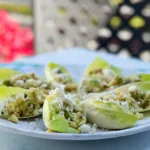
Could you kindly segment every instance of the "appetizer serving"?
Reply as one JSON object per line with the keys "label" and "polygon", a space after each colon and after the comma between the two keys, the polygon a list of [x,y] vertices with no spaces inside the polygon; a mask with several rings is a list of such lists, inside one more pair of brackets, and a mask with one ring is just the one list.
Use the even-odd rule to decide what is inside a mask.
{"label": "appetizer serving", "polygon": [[99,97],[100,98],[106,101],[121,102],[123,103],[126,108],[133,112],[142,112],[150,110],[150,82],[136,82],[138,83],[133,83],[119,87],[114,90],[108,91],[110,92],[105,92],[100,94]]}
{"label": "appetizer serving", "polygon": [[90,123],[94,123],[99,127],[107,129],[122,129],[131,127],[138,121],[139,117],[139,115],[134,114],[123,106],[122,102],[118,103],[112,102],[113,101],[108,101],[98,98],[89,98],[88,100],[84,101],[83,107],[86,114],[87,119]]}
{"label": "appetizer serving", "polygon": [[82,81],[79,87],[79,92],[83,94],[84,93],[88,94],[89,93],[98,93],[107,90],[113,89],[117,87],[128,83],[137,82],[141,81],[141,77],[138,75],[133,75],[130,77],[126,77],[126,78],[121,75],[121,69],[117,68],[116,67],[111,65],[103,60],[99,58],[96,58],[86,69],[84,74],[83,77]]}
{"label": "appetizer serving", "polygon": [[[0,85],[15,87],[18,87],[26,89],[34,88],[38,88],[42,90],[46,93],[48,94],[49,91],[54,88],[51,83],[45,81],[36,76],[34,73],[30,73],[26,74],[20,73],[10,69],[6,69],[0,68]],[[2,78],[1,76],[2,73]],[[5,76],[4,74],[5,72]]]}
{"label": "appetizer serving", "polygon": [[53,63],[49,63],[45,68],[45,74],[47,81],[52,82],[56,87],[60,87],[61,88],[67,93],[76,93],[77,91],[77,87],[78,87],[76,82],[74,80],[70,73],[69,73],[67,69],[66,69],[62,66],[58,64],[51,62]]}
{"label": "appetizer serving", "polygon": [[1,86],[0,89],[0,117],[8,119],[8,120],[16,123],[19,122],[19,119],[24,118],[29,118],[34,117],[39,115],[40,111],[41,108],[42,110],[43,103],[45,96],[43,92],[36,88],[32,88],[28,90],[26,90],[22,88],[15,87],[11,87]]}
{"label": "appetizer serving", "polygon": [[93,127],[90,125],[86,124],[86,117],[84,113],[84,111],[79,105],[72,101],[68,99],[60,89],[56,88],[56,89],[51,91],[49,95],[47,96],[45,102],[44,100],[43,113],[43,119],[46,126],[49,130],[50,131],[55,131],[69,133],[90,132],[93,130],[94,126]]}
{"label": "appetizer serving", "polygon": [[33,73],[21,73],[14,70],[4,68],[0,68],[0,117],[15,123],[18,123],[20,119],[26,119],[34,117],[38,117],[42,119],[47,132],[74,133],[74,134],[81,133],[93,133],[100,129],[109,130],[121,130],[133,127],[140,120],[144,118],[144,113],[150,111],[150,74],[137,74],[126,77],[122,75],[122,70],[108,63],[100,58],[96,58],[84,71],[81,82],[77,83],[67,69],[59,64],[52,62],[45,66],[45,74],[46,80],[42,79]]}

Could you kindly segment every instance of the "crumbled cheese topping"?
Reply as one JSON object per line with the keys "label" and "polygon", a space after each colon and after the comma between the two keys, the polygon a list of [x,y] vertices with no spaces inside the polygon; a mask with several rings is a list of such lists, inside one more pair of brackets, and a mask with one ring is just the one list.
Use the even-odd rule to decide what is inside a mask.
{"label": "crumbled cheese topping", "polygon": [[116,76],[114,72],[112,70],[105,68],[107,69],[103,69],[103,72],[104,76],[105,76],[111,80],[112,79]]}
{"label": "crumbled cheese topping", "polygon": [[147,97],[150,97],[150,91],[147,91],[146,94]]}
{"label": "crumbled cheese topping", "polygon": [[137,87],[134,85],[133,85],[128,88],[129,92],[136,92],[137,91]]}
{"label": "crumbled cheese topping", "polygon": [[52,103],[56,106],[57,106],[58,109],[62,109],[63,107],[63,102],[59,99],[56,100],[51,102]]}
{"label": "crumbled cheese topping", "polygon": [[14,75],[11,79],[14,80],[20,79],[22,76],[22,74],[18,74]]}
{"label": "crumbled cheese topping", "polygon": [[22,80],[17,80],[16,82],[19,86],[23,86],[24,85],[24,81]]}
{"label": "crumbled cheese topping", "polygon": [[29,84],[35,86],[35,87],[39,85],[38,80],[30,79],[28,79],[27,82]]}
{"label": "crumbled cheese topping", "polygon": [[125,108],[125,109],[129,109],[129,106],[127,102],[121,102],[121,106]]}
{"label": "crumbled cheese topping", "polygon": [[79,127],[79,131],[82,133],[90,133],[92,130],[91,126],[86,124],[84,124]]}
{"label": "crumbled cheese topping", "polygon": [[52,71],[54,74],[58,73],[60,70],[60,68],[58,67],[54,68],[53,67]]}
{"label": "crumbled cheese topping", "polygon": [[3,110],[7,103],[2,101],[0,103],[0,115],[2,110]]}
{"label": "crumbled cheese topping", "polygon": [[40,86],[40,87],[45,88],[47,88],[47,83],[46,85],[45,83]]}

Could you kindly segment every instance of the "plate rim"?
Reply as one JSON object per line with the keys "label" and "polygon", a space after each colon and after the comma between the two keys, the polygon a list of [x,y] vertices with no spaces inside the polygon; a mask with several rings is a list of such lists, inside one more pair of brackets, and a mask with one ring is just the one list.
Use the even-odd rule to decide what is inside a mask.
{"label": "plate rim", "polygon": [[68,140],[75,141],[92,140],[96,140],[107,139],[121,137],[136,134],[146,131],[150,130],[150,123],[149,123],[142,125],[138,126],[134,128],[131,127],[131,128],[120,130],[107,132],[99,132],[83,134],[79,134],[65,133],[52,133],[41,131],[25,129],[21,128],[17,128],[7,125],[3,123],[0,123],[0,130],[1,130],[5,131],[22,135],[26,135],[27,136],[39,138],[45,139],[58,140]]}

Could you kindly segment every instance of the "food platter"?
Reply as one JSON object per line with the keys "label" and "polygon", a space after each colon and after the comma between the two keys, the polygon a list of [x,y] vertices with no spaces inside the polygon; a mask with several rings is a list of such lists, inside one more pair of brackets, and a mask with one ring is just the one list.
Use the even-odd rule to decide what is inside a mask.
{"label": "food platter", "polygon": [[[17,124],[15,124],[6,120],[2,119],[0,119],[0,130],[11,132],[18,134],[26,135],[29,136],[43,138],[48,139],[67,140],[89,140],[102,139],[113,138],[117,137],[130,135],[150,130],[150,118],[148,117],[145,118],[137,122],[135,126],[131,128],[122,130],[115,130],[111,131],[105,130],[99,130],[95,133],[91,134],[81,134],[61,133],[50,133],[46,132],[45,133],[46,129],[41,118],[30,119],[26,120],[22,120]],[[75,65],[68,65],[70,64],[63,66],[65,67],[73,74],[76,80],[78,80],[82,74],[83,71],[85,66]],[[29,71],[27,72],[35,72],[37,75],[42,76],[43,76],[43,67],[45,66],[40,65],[36,65],[38,66],[27,64],[29,65],[21,65],[21,69],[25,68]],[[128,75],[139,71],[135,70],[123,70],[124,74],[127,75]],[[20,68],[17,69],[20,70]]]}

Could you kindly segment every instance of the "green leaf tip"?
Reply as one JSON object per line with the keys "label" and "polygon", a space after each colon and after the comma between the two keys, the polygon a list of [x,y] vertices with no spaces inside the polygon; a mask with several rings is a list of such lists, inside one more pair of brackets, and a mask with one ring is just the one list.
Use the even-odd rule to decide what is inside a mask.
{"label": "green leaf tip", "polygon": [[90,72],[91,71],[97,69],[103,69],[108,68],[115,72],[117,75],[121,75],[121,69],[118,68],[110,64],[106,61],[98,57],[96,58],[95,58],[93,62],[87,67],[85,71],[84,76],[88,76]]}

